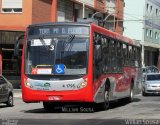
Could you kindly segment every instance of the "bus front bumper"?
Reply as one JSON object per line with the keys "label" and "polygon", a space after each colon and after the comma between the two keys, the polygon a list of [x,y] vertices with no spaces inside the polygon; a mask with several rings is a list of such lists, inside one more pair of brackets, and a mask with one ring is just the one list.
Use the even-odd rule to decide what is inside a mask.
{"label": "bus front bumper", "polygon": [[80,90],[61,91],[45,91],[37,90],[33,90],[26,88],[24,89],[22,89],[22,95],[23,101],[27,103],[42,102],[93,102],[93,97],[91,93],[91,92],[87,91],[89,90],[84,88]]}

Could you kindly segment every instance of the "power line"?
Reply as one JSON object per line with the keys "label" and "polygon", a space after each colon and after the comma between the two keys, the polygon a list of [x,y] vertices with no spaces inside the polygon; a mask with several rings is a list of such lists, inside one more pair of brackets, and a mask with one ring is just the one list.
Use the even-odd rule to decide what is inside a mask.
{"label": "power line", "polygon": [[[108,11],[107,13],[111,12],[112,13],[112,12],[115,12],[115,14],[119,14],[120,16],[123,16],[123,17],[129,16],[127,18],[131,17],[129,18],[140,19],[142,17],[146,18],[146,19],[148,19],[148,20],[160,20],[160,15],[151,15],[151,16],[145,16],[145,15],[137,15],[137,16],[135,16],[136,14],[127,13],[123,11],[118,11],[118,13],[115,12],[116,10],[115,11]],[[141,17],[139,18],[139,16]],[[137,16],[138,16],[138,17]],[[159,18],[159,19],[158,19]]]}

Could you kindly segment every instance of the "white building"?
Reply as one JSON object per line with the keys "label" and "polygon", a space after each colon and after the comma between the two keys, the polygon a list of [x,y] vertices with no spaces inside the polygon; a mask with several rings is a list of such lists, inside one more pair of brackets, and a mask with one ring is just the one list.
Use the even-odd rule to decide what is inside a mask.
{"label": "white building", "polygon": [[129,37],[133,39],[140,40],[142,45],[142,63],[145,65],[156,65],[158,64],[158,60],[160,44],[160,1],[158,0],[135,0],[133,1],[129,0],[125,0],[125,4],[124,15],[125,15],[124,20],[124,35]]}

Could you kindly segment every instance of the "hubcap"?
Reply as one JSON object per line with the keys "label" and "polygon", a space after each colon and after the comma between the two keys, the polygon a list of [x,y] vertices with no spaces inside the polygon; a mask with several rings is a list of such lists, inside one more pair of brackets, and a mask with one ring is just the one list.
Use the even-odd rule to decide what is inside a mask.
{"label": "hubcap", "polygon": [[9,104],[13,105],[11,104],[13,104],[13,99],[11,95],[9,98]]}
{"label": "hubcap", "polygon": [[108,95],[108,91],[105,91],[105,102],[108,101],[109,96]]}
{"label": "hubcap", "polygon": [[131,91],[130,96],[132,100],[133,98],[133,90],[131,88]]}

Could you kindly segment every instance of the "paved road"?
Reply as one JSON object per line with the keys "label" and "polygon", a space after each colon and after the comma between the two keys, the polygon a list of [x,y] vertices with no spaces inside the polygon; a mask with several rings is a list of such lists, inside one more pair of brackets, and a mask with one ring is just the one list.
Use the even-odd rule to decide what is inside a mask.
{"label": "paved road", "polygon": [[[14,107],[5,107],[5,105],[0,104],[0,117],[2,120],[5,119],[32,119],[37,120],[41,119],[49,121],[55,119],[56,122],[56,119],[80,120],[87,121],[92,119],[96,120],[94,119],[101,120],[98,122],[100,122],[104,121],[101,119],[109,119],[107,120],[114,119],[118,119],[122,120],[127,119],[160,119],[160,96],[153,96],[143,97],[140,95],[136,95],[134,101],[134,102],[127,104],[123,102],[124,103],[120,103],[114,102],[116,103],[111,103],[111,106],[109,110],[105,111],[97,111],[93,113],[89,113],[90,109],[83,107],[79,106],[82,110],[78,112],[77,112],[76,108],[72,108],[68,107],[67,108],[63,107],[65,111],[65,113],[61,110],[58,110],[63,108],[59,107],[55,112],[46,112],[43,108],[42,103],[37,103],[27,104],[23,102],[21,98],[21,94],[19,91],[15,91],[15,97],[14,99],[15,103]],[[62,122],[63,120],[61,122],[65,124],[66,122],[67,121]]]}

